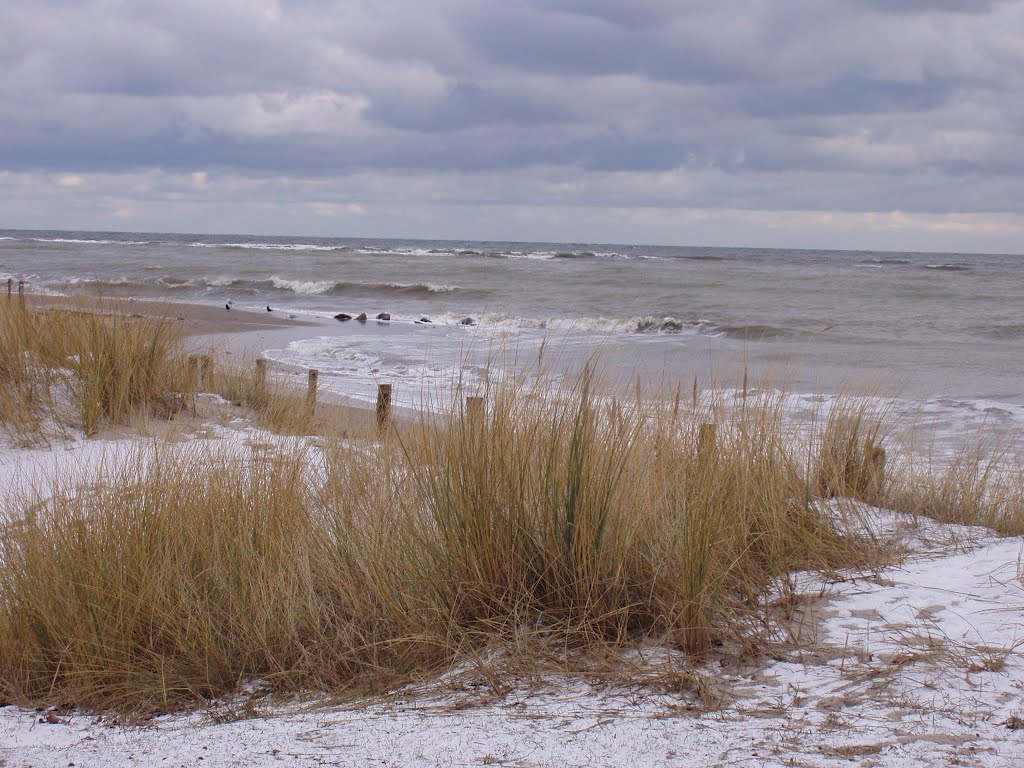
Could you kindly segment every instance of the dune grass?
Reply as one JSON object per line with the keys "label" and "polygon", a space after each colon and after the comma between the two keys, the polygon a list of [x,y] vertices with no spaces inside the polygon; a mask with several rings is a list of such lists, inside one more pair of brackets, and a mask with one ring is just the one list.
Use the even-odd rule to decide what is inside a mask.
{"label": "dune grass", "polygon": [[179,407],[183,384],[180,365],[181,329],[161,315],[131,316],[93,305],[88,312],[70,300],[66,304],[41,309],[8,300],[0,303],[0,421],[8,432],[26,442],[45,440],[47,426],[52,430],[65,430],[74,426],[91,435],[106,424],[125,422],[131,414],[142,411],[170,415]]}
{"label": "dune grass", "polygon": [[438,669],[488,649],[515,649],[541,641],[584,653],[654,641],[696,655],[729,638],[755,647],[760,595],[793,569],[863,565],[879,555],[864,542],[845,537],[810,495],[807,474],[787,454],[779,399],[768,395],[750,400],[741,411],[714,408],[686,413],[640,400],[610,404],[594,396],[590,374],[584,373],[569,391],[513,384],[488,393],[489,412],[456,410],[423,421],[363,452],[338,442],[324,454],[300,447],[243,454],[231,451],[138,454],[88,486],[64,485],[30,514],[7,525],[0,540],[0,692],[19,702],[56,702],[90,708],[171,708],[224,694],[255,677],[282,691],[378,688]]}
{"label": "dune grass", "polygon": [[[33,705],[56,704],[93,709],[160,711],[199,704],[259,680],[277,692],[379,690],[465,662],[503,655],[527,666],[538,652],[569,670],[574,657],[606,658],[647,643],[697,656],[723,645],[755,655],[767,645],[765,596],[795,571],[872,567],[893,557],[885,543],[857,533],[825,500],[835,495],[956,522],[983,523],[1007,533],[1024,531],[1020,475],[997,470],[983,452],[940,466],[881,452],[886,418],[867,401],[840,397],[810,430],[794,430],[779,389],[717,390],[691,398],[610,397],[587,366],[575,380],[556,387],[544,377],[491,383],[481,404],[425,413],[376,440],[285,440],[272,449],[150,447],[110,462],[97,477],[58,476],[47,496],[8,504],[0,532],[0,699]],[[99,426],[141,408],[169,414],[200,390],[220,392],[281,433],[307,434],[318,429],[300,391],[256,379],[251,366],[220,370],[200,385],[166,320],[15,313],[0,314],[0,334],[13,342],[0,359],[4,397],[25,399],[45,419],[54,376],[72,397],[83,425]]]}
{"label": "dune grass", "polygon": [[56,409],[53,394],[57,376],[50,364],[49,343],[54,334],[46,322],[36,313],[30,310],[21,302],[8,299],[0,302],[0,425],[7,434],[21,444],[44,443],[57,426],[51,418]]}

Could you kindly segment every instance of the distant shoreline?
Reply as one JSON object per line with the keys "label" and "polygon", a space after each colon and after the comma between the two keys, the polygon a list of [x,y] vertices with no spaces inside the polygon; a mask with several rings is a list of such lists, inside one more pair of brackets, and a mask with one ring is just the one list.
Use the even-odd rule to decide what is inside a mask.
{"label": "distant shoreline", "polygon": [[199,304],[169,300],[106,298],[72,294],[65,296],[29,293],[26,298],[31,305],[43,308],[69,308],[84,311],[115,313],[127,316],[166,317],[183,322],[185,336],[208,336],[297,327],[315,327],[316,323],[307,319],[291,319],[278,315],[234,308],[230,310]]}

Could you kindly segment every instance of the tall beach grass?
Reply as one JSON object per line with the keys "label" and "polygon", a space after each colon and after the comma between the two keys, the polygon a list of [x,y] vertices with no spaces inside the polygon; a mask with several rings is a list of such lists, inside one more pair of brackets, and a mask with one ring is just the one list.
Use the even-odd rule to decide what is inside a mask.
{"label": "tall beach grass", "polygon": [[8,300],[0,302],[0,346],[0,419],[8,432],[29,442],[46,438],[45,428],[76,427],[90,435],[106,424],[123,422],[134,412],[145,411],[168,415],[178,408],[183,383],[179,361],[182,338],[181,328],[158,312],[145,316],[124,314],[102,304],[85,306],[71,301],[39,308]]}
{"label": "tall beach grass", "polygon": [[[601,657],[650,643],[698,658],[720,645],[756,654],[767,645],[765,596],[796,571],[873,567],[893,556],[885,541],[859,534],[826,500],[840,497],[963,523],[985,523],[1007,533],[1024,531],[1020,475],[995,471],[989,453],[967,454],[946,464],[913,462],[888,441],[885,415],[867,401],[841,396],[810,429],[794,430],[780,389],[714,390],[684,399],[609,394],[589,366],[558,388],[543,377],[493,382],[477,401],[427,413],[369,440],[286,440],[256,449],[163,446],[136,452],[103,468],[97,477],[58,476],[48,494],[8,502],[0,527],[0,699],[27,704],[59,704],[95,709],[163,710],[198,704],[258,680],[277,692],[378,690],[484,656],[569,658]],[[165,320],[0,315],[0,332],[23,346],[1,359],[4,389],[24,387],[45,417],[45,402],[27,382],[42,375],[61,377],[85,425],[106,423],[140,407],[168,414],[198,387]],[[275,402],[283,403],[278,429],[307,433],[311,423],[294,421],[300,395],[271,389],[236,368],[203,385],[253,409],[273,427]],[[36,322],[64,329],[29,334]]]}

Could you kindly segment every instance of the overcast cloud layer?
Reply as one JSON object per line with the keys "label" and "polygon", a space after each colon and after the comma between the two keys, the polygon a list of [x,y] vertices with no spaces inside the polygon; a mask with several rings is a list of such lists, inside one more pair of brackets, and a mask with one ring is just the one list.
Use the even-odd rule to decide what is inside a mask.
{"label": "overcast cloud layer", "polygon": [[507,239],[1024,251],[1024,2],[978,0],[403,0],[24,0],[0,4],[0,226]]}

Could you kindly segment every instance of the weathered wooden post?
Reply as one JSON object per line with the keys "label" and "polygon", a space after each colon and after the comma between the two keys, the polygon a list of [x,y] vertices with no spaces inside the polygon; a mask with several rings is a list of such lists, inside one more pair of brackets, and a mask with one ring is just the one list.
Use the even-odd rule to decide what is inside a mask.
{"label": "weathered wooden post", "polygon": [[255,381],[256,397],[262,398],[266,395],[267,372],[267,360],[263,358],[258,358],[255,363]]}
{"label": "weathered wooden post", "polygon": [[376,407],[376,415],[378,430],[383,433],[390,425],[391,421],[392,384],[379,384],[378,389],[378,395]]}
{"label": "weathered wooden post", "polygon": [[14,279],[9,277],[7,281],[7,294],[9,299],[11,299],[13,295],[13,291]]}
{"label": "weathered wooden post", "polygon": [[318,379],[319,373],[317,369],[310,369],[308,373],[308,382],[306,402],[307,411],[311,417],[315,413],[317,397]]}
{"label": "weathered wooden post", "polygon": [[196,413],[196,392],[198,388],[199,364],[199,356],[191,354],[188,359],[186,387],[188,396],[190,400],[191,409],[194,416]]}
{"label": "weathered wooden post", "polygon": [[714,423],[702,423],[699,427],[697,445],[698,461],[702,464],[706,464],[713,459],[717,450],[717,425]]}
{"label": "weathered wooden post", "polygon": [[466,409],[467,419],[471,429],[478,432],[482,426],[484,418],[484,398],[480,396],[466,396]]}
{"label": "weathered wooden post", "polygon": [[19,303],[24,307],[25,301],[25,281],[21,280],[18,283],[18,293]]}

